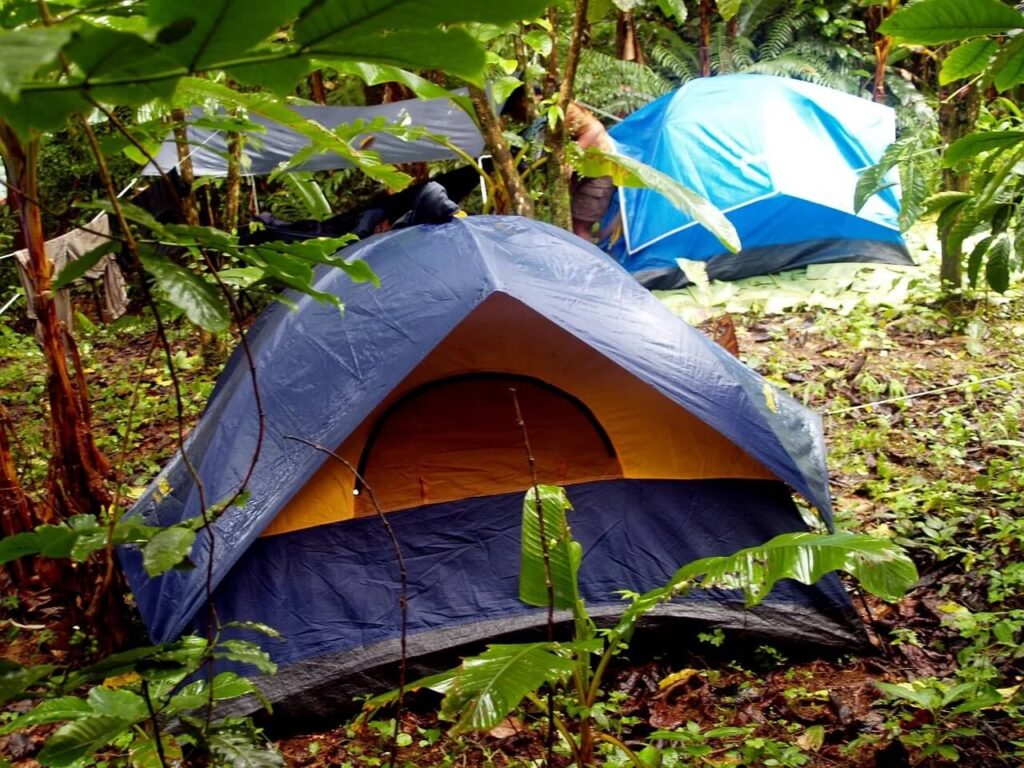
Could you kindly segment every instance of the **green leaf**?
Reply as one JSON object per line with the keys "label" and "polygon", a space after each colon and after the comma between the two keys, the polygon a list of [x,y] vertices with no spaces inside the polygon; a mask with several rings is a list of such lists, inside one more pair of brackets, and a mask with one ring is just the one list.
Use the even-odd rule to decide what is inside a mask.
{"label": "green leaf", "polygon": [[955,204],[962,204],[972,196],[969,192],[953,191],[946,191],[936,193],[928,197],[924,202],[924,215],[940,213]]}
{"label": "green leaf", "polygon": [[959,139],[947,148],[943,158],[943,164],[947,167],[953,167],[984,152],[1008,150],[1024,141],[1024,131],[1018,130],[1003,130],[999,131],[977,131],[969,134]]}
{"label": "green leaf", "polygon": [[441,706],[442,717],[455,719],[453,733],[489,730],[498,724],[530,693],[535,692],[543,683],[554,683],[564,679],[573,672],[576,662],[552,652],[559,646],[549,643],[532,643],[513,645],[492,645],[483,653],[475,657],[465,659],[456,672]]}
{"label": "green leaf", "polygon": [[0,729],[0,735],[5,735],[34,725],[67,721],[89,716],[95,714],[89,704],[83,699],[73,696],[65,696],[43,701],[34,709],[10,721]]}
{"label": "green leaf", "polygon": [[939,77],[940,83],[944,85],[957,80],[973,76],[982,72],[998,49],[998,44],[991,40],[982,38],[969,41],[959,46],[948,54],[942,64]]}
{"label": "green leaf", "polygon": [[999,34],[1016,29],[1024,28],[1024,15],[998,0],[922,0],[896,12],[879,26],[879,32],[909,43],[928,45],[964,40],[972,37]]}
{"label": "green leaf", "polygon": [[333,211],[320,186],[313,178],[311,173],[282,173],[278,177],[296,197],[309,217],[319,221],[327,218],[333,215]]}
{"label": "green leaf", "polygon": [[87,700],[95,714],[104,715],[109,715],[136,722],[148,718],[148,711],[144,699],[139,695],[129,690],[108,688],[101,686],[90,689]]}
{"label": "green leaf", "polygon": [[156,577],[177,566],[187,558],[194,544],[196,537],[196,532],[190,528],[175,526],[166,528],[158,533],[142,548],[143,564],[145,570],[150,577]]}
{"label": "green leaf", "polygon": [[107,744],[128,729],[133,724],[130,719],[109,715],[96,715],[67,723],[55,732],[46,743],[37,758],[42,765],[54,768],[69,768],[81,760],[90,757]]}
{"label": "green leaf", "polygon": [[191,322],[214,333],[221,333],[228,329],[230,322],[228,308],[217,287],[189,270],[174,263],[167,258],[144,249],[140,251],[140,259],[144,268],[155,278],[156,283],[166,296],[169,302],[182,310]]}
{"label": "green leaf", "polygon": [[719,587],[741,589],[745,594],[748,606],[757,605],[768,595],[780,579],[791,579],[810,585],[832,571],[843,571],[857,579],[865,590],[885,600],[895,601],[902,597],[917,580],[916,567],[903,550],[888,539],[881,539],[862,534],[842,533],[827,535],[800,532],[779,535],[764,544],[741,550],[733,555],[700,559],[683,567],[673,577],[671,585],[699,581],[702,588]]}
{"label": "green leaf", "polygon": [[992,241],[992,237],[987,237],[976,244],[971,253],[968,260],[968,267],[967,271],[969,284],[972,288],[977,286],[977,280],[984,257]]}
{"label": "green leaf", "polygon": [[33,27],[10,30],[0,29],[0,94],[14,101],[18,100],[22,82],[42,67],[56,61],[60,51],[71,37],[71,32],[68,28]]}
{"label": "green leaf", "polygon": [[999,92],[1003,92],[1019,84],[1024,82],[1024,36],[1018,35],[1002,48],[992,64],[993,83]]}
{"label": "green leaf", "polygon": [[337,153],[352,163],[369,176],[395,190],[403,189],[412,180],[409,176],[396,170],[393,166],[382,163],[377,152],[355,149],[350,142],[365,132],[365,127],[347,131],[345,125],[330,131],[316,121],[308,119],[293,110],[280,100],[261,93],[240,93],[220,84],[198,78],[184,78],[179,86],[177,94],[178,99],[203,101],[211,99],[228,108],[240,108],[277,122],[297,132],[310,140],[310,151]]}
{"label": "green leaf", "polygon": [[[563,489],[556,486],[541,485],[535,489],[528,490],[524,498],[522,512],[521,562],[519,585],[519,598],[527,604],[543,607],[553,600],[554,609],[575,609],[579,600],[578,571],[582,556],[581,546],[572,538],[566,512],[572,508]],[[552,591],[549,597],[544,561],[545,539],[547,551]],[[541,519],[543,519],[544,537],[541,536]],[[538,515],[538,499],[540,508]]]}
{"label": "green leaf", "polygon": [[37,683],[51,674],[56,668],[52,665],[36,665],[28,667],[24,667],[15,663],[0,658],[0,704],[19,696]]}
{"label": "green leaf", "polygon": [[217,729],[208,736],[208,744],[211,754],[214,758],[213,764],[217,765],[232,766],[232,768],[284,768],[285,762],[281,754],[272,747],[263,745],[254,732],[237,729],[239,730]]}
{"label": "green leaf", "polygon": [[901,184],[901,202],[899,218],[899,224],[901,232],[906,232],[923,214],[925,201],[928,193],[928,180],[926,171],[916,161],[912,159],[902,163],[899,168]]}
{"label": "green leaf", "polygon": [[991,288],[999,293],[1005,293],[1008,289],[1010,284],[1011,268],[1010,264],[1011,242],[1005,233],[998,236],[989,248],[985,267],[986,281]]}
{"label": "green leaf", "polygon": [[674,20],[679,24],[683,23],[687,20],[688,11],[684,0],[658,0],[658,6],[665,16]]}
{"label": "green leaf", "polygon": [[460,23],[505,24],[537,16],[547,5],[543,0],[514,0],[510,2],[490,3],[473,0],[449,0],[445,2],[430,0],[365,0],[357,4],[341,0],[313,3],[294,26],[294,39],[303,51],[318,57],[332,57],[389,64],[411,69],[441,69],[479,84],[485,62],[484,54],[476,40],[464,30],[453,26]]}
{"label": "green leaf", "polygon": [[863,170],[855,188],[854,203],[854,212],[859,212],[871,197],[886,189],[895,186],[895,180],[890,177],[890,171],[904,160],[910,152],[917,149],[919,145],[918,136],[908,135],[890,144],[885,151],[877,164]]}
{"label": "green leaf", "polygon": [[592,147],[583,152],[571,142],[567,147],[567,156],[574,169],[581,175],[591,177],[611,176],[617,186],[648,188],[660,193],[675,207],[712,233],[726,248],[736,253],[741,246],[738,234],[732,224],[720,210],[707,200],[669,176],[633,158]]}
{"label": "green leaf", "polygon": [[224,659],[254,666],[261,672],[265,674],[275,674],[277,667],[270,659],[269,655],[257,644],[247,641],[234,639],[223,641],[217,645],[212,654],[214,658]]}
{"label": "green leaf", "polygon": [[739,11],[743,0],[717,0],[717,5],[718,11],[724,21],[729,21],[734,18]]}
{"label": "green leaf", "polygon": [[163,55],[169,60],[188,68],[190,72],[201,71],[220,62],[236,58],[261,42],[294,17],[308,4],[308,0],[276,0],[272,2],[250,2],[246,0],[147,0],[146,7],[150,27],[161,28],[163,33],[176,27],[181,32],[161,46]]}

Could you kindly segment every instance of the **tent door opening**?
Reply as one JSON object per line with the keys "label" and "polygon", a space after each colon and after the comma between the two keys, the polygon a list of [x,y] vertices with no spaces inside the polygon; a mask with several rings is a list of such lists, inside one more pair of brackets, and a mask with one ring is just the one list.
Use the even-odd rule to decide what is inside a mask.
{"label": "tent door opening", "polygon": [[[621,477],[623,472],[613,443],[591,410],[579,399],[539,379],[522,375],[484,372],[452,376],[427,383],[406,394],[379,417],[368,436],[358,466],[384,512],[463,498],[486,496],[528,489],[533,483],[521,429],[516,419],[514,389],[527,431],[539,482],[562,485]],[[356,501],[356,516],[374,513],[371,503],[361,493]]]}

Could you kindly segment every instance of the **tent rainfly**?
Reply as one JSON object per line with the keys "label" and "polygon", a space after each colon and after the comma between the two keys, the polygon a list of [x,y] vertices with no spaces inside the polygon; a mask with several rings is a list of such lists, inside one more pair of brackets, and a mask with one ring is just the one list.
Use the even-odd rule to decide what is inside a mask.
{"label": "tent rainfly", "polygon": [[898,229],[899,203],[897,175],[890,174],[891,186],[874,195],[859,212],[854,212],[854,193],[861,171],[877,163],[895,136],[895,113],[891,108],[829,88],[786,78],[752,74],[739,74],[696,79],[629,116],[610,130],[619,152],[649,164],[702,195],[724,211],[739,233],[743,251],[729,254],[714,236],[651,189],[620,189],[604,221],[605,232],[621,212],[621,232],[601,244],[648,288],[676,288],[688,283],[676,259],[706,261],[710,278],[728,280],[828,262],[871,262],[913,265]]}
{"label": "tent rainfly", "polygon": [[[472,157],[480,156],[484,150],[483,139],[473,119],[450,98],[413,99],[372,106],[292,106],[295,112],[329,129],[359,121],[370,122],[382,117],[387,123],[408,125],[447,137],[450,143]],[[310,139],[275,121],[253,114],[251,121],[265,126],[266,133],[253,133],[243,148],[245,173],[253,175],[267,175],[289,162],[309,145]],[[357,145],[372,136],[372,150],[378,153],[384,163],[406,163],[456,159],[460,157],[456,152],[428,138],[407,141],[383,132],[371,132],[355,141]],[[194,173],[198,177],[209,176],[218,177],[227,175],[228,137],[225,132],[212,129],[187,126]],[[171,135],[161,146],[155,158],[156,165],[151,163],[144,168],[143,175],[159,175],[161,169],[166,172],[179,166],[178,147]],[[353,164],[334,153],[321,153],[313,156],[292,171],[317,171],[350,168]]]}
{"label": "tent rainfly", "polygon": [[[777,534],[806,528],[790,493],[799,492],[832,525],[821,420],[675,316],[597,248],[555,227],[519,218],[480,216],[384,233],[351,246],[344,254],[367,261],[382,285],[354,284],[339,270],[321,269],[315,287],[343,299],[345,314],[301,294],[268,308],[248,333],[265,411],[265,436],[245,507],[228,509],[214,524],[213,598],[221,621],[261,621],[281,631],[283,640],[260,639],[283,669],[263,686],[281,714],[293,707],[329,713],[344,680],[395,660],[399,652],[399,573],[388,537],[365,492],[345,466],[290,436],[327,446],[360,470],[395,532],[409,568],[409,653],[416,656],[544,623],[545,613],[518,601],[519,529],[524,492],[532,485],[509,389],[516,389],[542,482],[567,486],[574,533],[583,545],[582,592],[597,615],[621,611],[620,589],[645,590],[665,582],[680,564],[763,542]],[[665,616],[694,618],[771,637],[836,646],[858,645],[863,630],[838,579],[831,575],[812,587],[783,582],[758,609],[747,611],[733,593],[697,594],[662,607]],[[244,357],[235,351],[186,447],[210,502],[228,497],[245,476],[259,433],[252,383]],[[209,544],[200,536],[190,557],[197,567],[148,579],[133,548],[122,551],[123,565],[152,638],[162,642],[204,625]],[[133,513],[167,525],[199,514],[199,491],[179,456],[166,467],[135,506]]]}

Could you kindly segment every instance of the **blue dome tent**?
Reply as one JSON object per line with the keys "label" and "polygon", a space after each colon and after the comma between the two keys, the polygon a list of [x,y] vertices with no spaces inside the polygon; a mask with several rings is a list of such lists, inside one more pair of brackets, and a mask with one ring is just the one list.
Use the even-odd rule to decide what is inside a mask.
{"label": "blue dome tent", "polygon": [[[728,280],[826,262],[876,262],[905,265],[912,264],[898,229],[899,201],[895,186],[874,195],[858,213],[853,212],[854,194],[860,171],[877,163],[895,136],[895,115],[891,108],[807,82],[765,75],[739,74],[696,79],[634,113],[609,130],[620,152],[650,165],[701,194],[724,211],[739,233],[743,251],[731,255],[711,234],[651,189],[620,189],[604,221],[604,230],[614,232],[602,245],[648,288],[675,288],[687,283],[676,259],[706,261],[710,278]],[[610,226],[621,213],[621,227]]]}
{"label": "blue dome tent", "polygon": [[[347,257],[364,259],[380,278],[380,286],[353,283],[339,270],[321,269],[315,288],[342,298],[345,312],[292,293],[293,309],[276,303],[257,320],[248,335],[265,412],[265,438],[244,508],[230,508],[214,522],[213,598],[221,621],[258,621],[280,630],[283,640],[260,638],[283,671],[262,687],[274,702],[329,713],[333,697],[352,695],[338,679],[370,680],[365,670],[393,664],[399,653],[399,574],[385,528],[348,468],[292,437],[329,447],[360,470],[401,544],[409,574],[409,650],[415,656],[545,623],[545,614],[518,601],[519,529],[523,495],[531,483],[509,389],[517,390],[542,482],[563,484],[574,507],[570,520],[584,550],[582,592],[598,616],[622,610],[618,589],[645,590],[664,582],[684,561],[730,552],[806,526],[790,494],[798,491],[831,527],[831,508],[820,419],[674,316],[599,249],[555,227],[514,217],[471,217],[380,234],[346,249]],[[863,630],[834,574],[811,588],[786,581],[754,611],[732,593],[698,594],[662,607],[666,616],[693,618],[777,638],[848,647],[861,643]],[[257,441],[258,421],[248,367],[240,349],[230,360],[186,448],[210,501],[231,496],[245,475]],[[209,547],[200,535],[190,557],[197,567],[147,579],[136,550],[122,550],[122,563],[152,638],[162,642],[204,625]],[[132,512],[167,525],[199,514],[199,491],[179,455],[158,476]]]}

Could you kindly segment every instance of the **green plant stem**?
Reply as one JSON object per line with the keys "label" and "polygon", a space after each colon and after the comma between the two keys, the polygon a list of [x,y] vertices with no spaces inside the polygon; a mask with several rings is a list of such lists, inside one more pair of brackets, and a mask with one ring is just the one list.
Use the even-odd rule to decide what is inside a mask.
{"label": "green plant stem", "polygon": [[563,721],[553,710],[549,709],[546,703],[538,696],[534,693],[528,693],[526,698],[540,710],[548,715],[550,721],[566,741],[572,751],[574,760],[578,766],[584,765],[581,752],[574,736]]}
{"label": "green plant stem", "polygon": [[618,749],[623,752],[626,756],[636,768],[647,768],[635,753],[623,742],[617,738],[609,734],[602,732],[598,732],[593,735],[596,740],[604,741],[613,745]]}
{"label": "green plant stem", "polygon": [[143,679],[141,685],[141,691],[146,705],[153,731],[152,736],[159,761],[162,768],[168,768],[168,765],[160,732],[159,724],[150,693],[148,681]]}

